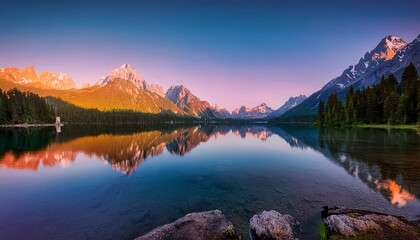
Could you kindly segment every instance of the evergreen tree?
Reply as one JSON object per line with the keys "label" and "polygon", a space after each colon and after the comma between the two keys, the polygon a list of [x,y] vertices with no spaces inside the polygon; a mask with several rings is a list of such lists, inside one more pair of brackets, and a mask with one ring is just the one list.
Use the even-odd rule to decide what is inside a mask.
{"label": "evergreen tree", "polygon": [[343,122],[343,107],[342,103],[339,99],[337,93],[330,95],[327,101],[326,109],[325,114],[325,122],[329,124],[336,125],[342,124]]}
{"label": "evergreen tree", "polygon": [[324,123],[325,114],[324,110],[325,112],[324,101],[322,100],[320,100],[318,107],[318,122],[322,124]]}
{"label": "evergreen tree", "polygon": [[377,106],[376,96],[373,89],[369,87],[366,90],[366,98],[367,102],[366,103],[367,107],[366,112],[366,122],[369,123],[374,123],[377,121],[375,121],[377,117],[378,114],[376,104]]}
{"label": "evergreen tree", "polygon": [[355,99],[356,107],[355,106],[356,111],[356,122],[359,123],[365,123],[366,121],[366,114],[367,108],[366,103],[367,105],[366,96],[366,92],[364,87],[362,91],[360,89],[356,90],[355,97],[356,101]]}
{"label": "evergreen tree", "polygon": [[[404,69],[401,82],[399,85],[396,76],[391,73],[388,77],[382,76],[379,83],[372,86],[354,91],[352,85],[344,97],[344,106],[343,106],[336,93],[330,95],[327,102],[323,121],[329,124],[342,124],[367,123],[376,124],[383,123],[394,124],[398,122],[405,124],[420,122],[420,80],[417,70],[412,63]],[[321,116],[319,108],[318,110],[318,119]]]}
{"label": "evergreen tree", "polygon": [[355,95],[353,86],[351,86],[349,90],[346,94],[345,97],[344,108],[345,116],[345,120],[347,124],[352,124],[355,120],[355,112],[354,105]]}
{"label": "evergreen tree", "polygon": [[408,94],[404,93],[402,93],[402,94],[399,101],[398,108],[398,118],[399,122],[403,124],[407,124],[409,120],[408,118],[409,114],[407,113],[410,111],[409,106],[408,108],[410,100]]}
{"label": "evergreen tree", "polygon": [[35,123],[54,123],[56,116],[60,116],[63,122],[84,123],[139,123],[150,124],[173,121],[182,122],[191,122],[196,120],[196,118],[178,115],[171,113],[166,113],[156,114],[136,112],[129,110],[100,111],[97,109],[84,109],[51,97],[43,98],[36,94],[28,92],[22,92],[16,89],[12,89],[7,92],[2,92],[0,88],[0,124]]}
{"label": "evergreen tree", "polygon": [[416,68],[412,62],[404,70],[401,80],[401,90],[402,92],[398,109],[400,120],[404,124],[416,122],[417,118],[417,114],[418,96],[417,98],[418,92],[418,86],[419,76]]}
{"label": "evergreen tree", "polygon": [[47,105],[43,98],[42,98],[36,94],[30,93],[28,92],[24,93],[16,89],[12,89],[7,92],[2,92],[0,89],[0,123],[4,124],[27,123],[52,123],[54,120],[54,112],[52,108]]}
{"label": "evergreen tree", "polygon": [[3,91],[0,88],[0,124],[5,124],[6,122],[6,99],[5,99]]}
{"label": "evergreen tree", "polygon": [[382,94],[385,98],[383,105],[384,121],[385,121],[389,124],[393,124],[396,123],[396,114],[398,107],[399,98],[397,88],[398,82],[394,74],[391,73],[388,77],[384,83],[383,93]]}
{"label": "evergreen tree", "polygon": [[[417,85],[417,93],[416,97],[417,95],[416,103],[417,103],[416,107],[417,119],[417,123],[419,123],[420,125],[420,78],[418,77],[416,83]],[[417,77],[418,75],[418,74],[417,72]]]}

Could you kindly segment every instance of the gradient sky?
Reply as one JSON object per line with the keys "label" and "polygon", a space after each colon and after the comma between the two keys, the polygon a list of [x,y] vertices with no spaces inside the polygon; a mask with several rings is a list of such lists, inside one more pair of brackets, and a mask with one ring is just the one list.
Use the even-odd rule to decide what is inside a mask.
{"label": "gradient sky", "polygon": [[391,35],[399,36],[410,43],[420,32],[420,1],[234,1],[48,1],[2,1],[0,3],[0,68],[11,67],[22,68],[33,65],[38,74],[42,71],[63,72],[72,77],[78,86],[88,82],[93,83],[113,69],[128,61],[148,83],[159,83],[166,89],[172,85],[183,84],[201,99],[231,110],[242,105],[252,107],[264,102],[274,108],[281,106],[289,97],[304,94],[309,95],[320,88],[331,79],[341,74],[344,69],[357,62],[364,53],[373,49],[384,36]]}

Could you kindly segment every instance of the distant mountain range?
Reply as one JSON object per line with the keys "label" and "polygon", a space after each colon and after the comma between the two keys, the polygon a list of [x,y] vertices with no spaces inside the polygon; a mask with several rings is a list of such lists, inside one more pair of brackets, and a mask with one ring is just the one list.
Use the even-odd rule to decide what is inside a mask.
{"label": "distant mountain range", "polygon": [[382,75],[388,76],[391,73],[395,73],[399,81],[403,70],[412,61],[419,70],[420,68],[420,35],[409,44],[402,39],[391,35],[384,38],[379,43],[372,51],[368,52],[361,58],[357,64],[349,66],[341,75],[335,78],[330,81],[318,91],[314,93],[301,103],[283,114],[279,119],[288,120],[313,120],[316,114],[318,105],[320,100],[326,101],[332,93],[337,93],[342,100],[351,85],[356,89],[374,85],[379,82]]}
{"label": "distant mountain range", "polygon": [[122,65],[122,66],[111,71],[109,75],[101,78],[94,85],[103,86],[112,82],[116,79],[121,79],[126,80],[132,83],[138,87],[139,88],[147,91],[156,93],[163,97],[164,97],[164,91],[162,87],[160,85],[156,84],[149,85],[137,72],[135,68],[132,68],[126,61],[126,63]]}
{"label": "distant mountain range", "polygon": [[[198,117],[224,119],[229,118],[252,119],[258,119],[267,117],[274,111],[264,103],[254,108],[248,108],[244,106],[233,111],[232,113],[225,109],[217,106],[213,107],[206,101],[201,100],[183,85],[172,86],[165,92],[162,86],[155,84],[149,84],[137,73],[136,69],[126,63],[121,66],[111,71],[108,76],[101,77],[94,85],[84,84],[82,88],[77,89],[76,85],[72,79],[63,73],[57,73],[43,72],[38,76],[32,66],[24,69],[10,68],[0,69],[0,87],[4,90],[8,90],[12,88],[17,88],[22,91],[30,91],[38,94],[41,96],[52,96],[80,107],[97,109],[105,111],[125,109],[149,113],[159,113],[163,111],[169,111],[173,113]],[[288,109],[285,105],[282,109]]]}
{"label": "distant mountain range", "polygon": [[194,95],[190,90],[186,88],[182,85],[175,86],[171,86],[165,93],[165,97],[175,104],[183,111],[190,115],[198,117],[199,116],[213,118],[224,118],[221,110],[211,106],[207,101],[203,101],[199,98]]}
{"label": "distant mountain range", "polygon": [[272,112],[271,113],[269,116],[271,118],[278,117],[282,115],[289,110],[294,107],[302,103],[307,97],[304,95],[300,95],[296,97],[290,97],[288,101],[278,109]]}
{"label": "distant mountain range", "polygon": [[56,89],[73,89],[77,88],[73,80],[65,74],[63,73],[42,72],[39,76],[36,73],[33,66],[29,67],[24,68],[26,69],[8,68],[0,69],[0,79],[5,79],[17,84],[27,85],[28,84],[37,85],[40,87],[48,87]]}
{"label": "distant mountain range", "polygon": [[165,92],[162,86],[155,84],[150,84],[138,74],[135,68],[126,63],[110,72],[107,76],[100,78],[94,85],[84,84],[79,90],[72,79],[63,73],[42,72],[38,77],[33,66],[24,69],[10,68],[0,69],[0,88],[5,91],[15,87],[22,91],[28,91],[36,93],[42,96],[52,96],[80,107],[97,109],[102,111],[119,110],[123,109],[149,113],[171,112],[176,114],[215,119],[274,119],[272,120],[310,119],[315,117],[320,99],[326,101],[331,94],[336,92],[342,99],[350,86],[357,88],[371,86],[379,81],[382,75],[389,75],[392,71],[400,78],[403,68],[411,62],[420,70],[420,36],[409,44],[399,37],[387,36],[371,51],[366,53],[357,64],[349,66],[341,75],[331,80],[318,91],[307,97],[303,95],[292,97],[283,105],[275,111],[264,103],[252,108],[242,106],[231,112],[217,106],[211,106],[209,102],[202,100],[183,85],[172,86]]}
{"label": "distant mountain range", "polygon": [[[80,107],[90,109],[96,109],[104,111],[108,111],[118,109],[125,109],[148,113],[159,113],[163,111],[169,111],[178,114],[185,114],[177,106],[167,99],[158,94],[139,87],[137,79],[131,77],[134,76],[127,71],[127,75],[118,75],[118,77],[112,74],[102,82],[91,86],[86,86],[80,89],[75,89],[75,85],[72,79],[63,74],[45,73],[41,73],[39,78],[36,74],[33,67],[28,67],[24,69],[8,68],[0,69],[0,88],[3,90],[8,90],[12,88],[16,88],[22,91],[28,91],[36,93],[42,96],[52,96]],[[120,76],[127,79],[117,78]],[[149,87],[146,82],[144,86]],[[115,70],[110,73],[115,73]]]}
{"label": "distant mountain range", "polygon": [[256,118],[265,118],[270,115],[269,114],[273,112],[273,109],[269,107],[264,103],[261,104],[253,108],[247,108],[246,106],[242,106],[232,111],[231,116],[233,118],[249,119]]}

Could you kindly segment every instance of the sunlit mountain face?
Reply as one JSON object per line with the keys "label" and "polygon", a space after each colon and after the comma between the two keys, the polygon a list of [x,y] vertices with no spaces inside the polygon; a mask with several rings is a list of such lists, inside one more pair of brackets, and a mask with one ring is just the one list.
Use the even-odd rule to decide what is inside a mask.
{"label": "sunlit mountain face", "polygon": [[56,166],[66,167],[73,163],[79,154],[83,154],[91,158],[95,157],[115,170],[128,175],[136,171],[143,161],[167,152],[173,155],[185,156],[200,145],[206,143],[212,138],[223,137],[230,134],[244,139],[254,137],[266,142],[271,136],[279,136],[293,148],[310,149],[320,152],[328,159],[345,169],[349,175],[359,179],[370,188],[381,193],[392,204],[402,207],[420,197],[420,180],[418,176],[420,149],[416,148],[409,148],[410,144],[420,144],[420,138],[418,134],[404,131],[358,130],[317,129],[312,127],[273,126],[257,125],[245,126],[204,125],[185,127],[170,127],[166,129],[117,129],[109,130],[103,127],[99,127],[89,130],[78,127],[67,126],[58,134],[54,128],[49,129],[33,130],[25,134],[11,130],[2,130],[3,145],[0,150],[0,167],[10,169],[38,170],[41,165],[45,167]]}

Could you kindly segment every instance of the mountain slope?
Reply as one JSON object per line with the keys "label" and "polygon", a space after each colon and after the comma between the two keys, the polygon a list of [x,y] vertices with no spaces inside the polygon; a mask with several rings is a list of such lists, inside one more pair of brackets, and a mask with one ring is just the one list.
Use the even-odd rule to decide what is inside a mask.
{"label": "mountain slope", "polygon": [[343,98],[346,92],[351,85],[356,89],[364,87],[371,86],[379,81],[382,75],[388,75],[392,72],[400,73],[407,64],[412,61],[419,70],[420,66],[420,36],[415,39],[412,43],[408,44],[402,39],[392,36],[388,36],[382,40],[372,51],[368,53],[356,64],[351,66],[344,71],[341,76],[333,79],[318,91],[314,93],[299,105],[284,113],[280,118],[292,120],[302,119],[313,120],[316,114],[319,101],[322,100],[326,101],[332,93],[338,93],[339,97]]}
{"label": "mountain slope", "polygon": [[39,76],[36,73],[33,66],[31,66],[24,69],[8,68],[0,69],[0,78],[13,82],[17,84],[26,85],[24,84],[38,87],[43,88],[66,89],[77,88],[76,85],[72,79],[63,73],[42,72]]}
{"label": "mountain slope", "polygon": [[175,104],[180,109],[190,115],[195,116],[200,116],[214,118],[220,118],[223,116],[217,112],[215,108],[210,105],[207,101],[203,101],[199,98],[194,95],[190,90],[186,88],[182,85],[175,86],[171,86],[166,92],[165,97]]}
{"label": "mountain slope", "polygon": [[93,87],[81,89],[77,91],[71,91],[67,92],[60,97],[64,100],[84,108],[97,108],[100,110],[127,109],[141,112],[158,113],[164,110],[168,110],[181,115],[183,112],[168,100],[155,93],[148,92],[135,86],[134,83],[118,78],[108,84],[102,87],[95,86]]}
{"label": "mountain slope", "polygon": [[108,76],[104,78],[102,78],[96,82],[96,85],[103,86],[114,81],[116,79],[120,79],[127,80],[133,83],[138,87],[142,89],[146,89],[150,87],[146,81],[136,72],[135,68],[131,68],[131,66],[127,63],[124,64],[118,68],[112,70]]}
{"label": "mountain slope", "polygon": [[400,79],[404,68],[412,62],[420,70],[420,35],[409,44],[398,52],[397,52],[393,58],[387,61],[371,71],[368,72],[354,83],[354,87],[359,88],[377,83],[382,75],[388,75],[394,72],[398,79]]}
{"label": "mountain slope", "polygon": [[165,92],[162,86],[161,86],[157,84],[151,84],[150,87],[150,91],[155,93],[163,97],[165,97]]}
{"label": "mountain slope", "polygon": [[74,81],[69,77],[65,74],[60,72],[58,73],[45,72],[41,72],[40,76],[39,74],[39,79],[41,83],[47,86],[58,89],[73,89],[77,88],[77,87]]}
{"label": "mountain slope", "polygon": [[104,86],[112,82],[116,79],[121,79],[126,80],[131,82],[139,88],[147,91],[156,93],[163,97],[164,93],[163,89],[160,85],[156,84],[149,85],[143,78],[139,75],[134,67],[133,68],[127,63],[126,63],[121,66],[117,68],[112,70],[108,76],[104,76],[95,83],[95,85]]}
{"label": "mountain slope", "polygon": [[6,68],[0,69],[0,78],[3,79],[13,82],[17,84],[26,84],[30,83],[39,82],[39,78],[36,73],[33,66],[29,66],[31,67],[26,67],[25,69],[11,68]]}
{"label": "mountain slope", "polygon": [[280,107],[276,110],[272,112],[269,116],[270,118],[275,117],[279,117],[290,109],[298,105],[304,101],[307,97],[304,95],[300,95],[295,97],[290,97],[285,103],[285,104]]}
{"label": "mountain slope", "polygon": [[231,114],[226,108],[222,108],[222,109],[218,107],[217,103],[216,106],[214,108],[215,111],[217,112],[218,118],[231,118]]}
{"label": "mountain slope", "polygon": [[183,114],[183,112],[175,105],[170,101],[154,93],[146,91],[135,86],[132,82],[120,79],[115,79],[110,83],[104,86],[94,86],[80,89],[62,90],[32,86],[30,84],[22,85],[4,79],[0,79],[0,88],[3,90],[8,90],[12,88],[16,88],[22,91],[28,91],[36,93],[43,97],[50,96],[58,98],[62,100],[80,107],[89,109],[90,108],[106,111],[118,109],[125,109],[148,113],[158,113],[166,111],[170,111],[177,114]]}
{"label": "mountain slope", "polygon": [[269,107],[264,103],[261,104],[253,108],[248,108],[245,106],[241,106],[241,107],[234,110],[231,115],[233,117],[231,118],[249,119],[264,118],[270,115],[273,111],[273,109]]}

